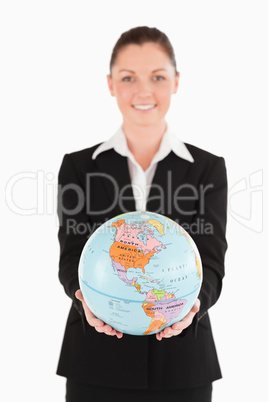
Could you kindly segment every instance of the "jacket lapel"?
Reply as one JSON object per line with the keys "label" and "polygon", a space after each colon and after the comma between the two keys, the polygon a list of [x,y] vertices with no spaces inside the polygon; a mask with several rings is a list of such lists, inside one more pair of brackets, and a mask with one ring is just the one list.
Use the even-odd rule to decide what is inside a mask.
{"label": "jacket lapel", "polygon": [[178,157],[172,150],[167,157],[158,162],[157,168],[153,179],[147,202],[147,209],[148,211],[160,213],[173,219],[177,216],[176,211],[176,196],[181,196],[180,192],[186,184],[185,179],[186,174],[191,162]]}
{"label": "jacket lapel", "polygon": [[135,211],[135,204],[128,167],[127,158],[122,156],[112,149],[102,153],[96,158],[96,161],[98,172],[102,173],[101,177],[102,189],[105,193],[109,204],[114,206],[111,211],[112,217],[122,213],[122,212]]}
{"label": "jacket lapel", "polygon": [[[177,203],[176,198],[182,195],[182,186],[186,185],[185,177],[188,169],[191,163],[177,156],[171,151],[167,157],[160,161],[159,160],[149,193],[146,210],[162,214],[173,219],[177,218],[180,211],[176,207]],[[135,211],[135,200],[133,194],[128,167],[127,159],[111,149],[111,150],[101,153],[96,159],[97,170],[100,175],[102,188],[100,190],[106,199],[106,205],[114,205],[107,214],[110,218],[122,213],[131,211]]]}

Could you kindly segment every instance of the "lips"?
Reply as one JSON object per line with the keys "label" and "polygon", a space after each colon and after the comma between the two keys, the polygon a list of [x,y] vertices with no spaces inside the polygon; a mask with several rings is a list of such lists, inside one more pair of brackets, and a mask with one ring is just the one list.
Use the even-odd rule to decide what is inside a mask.
{"label": "lips", "polygon": [[153,109],[156,105],[154,104],[136,104],[138,105],[133,105],[133,106],[136,110],[140,110],[144,111]]}

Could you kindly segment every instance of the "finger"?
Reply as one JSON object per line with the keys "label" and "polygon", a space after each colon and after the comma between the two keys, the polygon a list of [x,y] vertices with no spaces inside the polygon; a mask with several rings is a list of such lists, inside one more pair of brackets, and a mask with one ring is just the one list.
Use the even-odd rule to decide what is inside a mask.
{"label": "finger", "polygon": [[118,331],[116,331],[116,335],[118,339],[121,339],[123,337],[123,333]]}
{"label": "finger", "polygon": [[170,327],[167,327],[165,328],[161,331],[156,334],[156,338],[159,340],[162,340],[163,336],[169,332]]}
{"label": "finger", "polygon": [[199,310],[199,303],[195,304],[188,314],[180,321],[172,325],[172,329],[177,330],[182,329],[182,330],[187,328],[192,322],[194,317]]}
{"label": "finger", "polygon": [[86,304],[85,302],[82,302],[82,304],[86,317],[87,321],[91,326],[95,327],[96,326],[100,326],[98,327],[104,326],[104,322],[95,316],[93,313]]}
{"label": "finger", "polygon": [[170,337],[179,335],[182,331],[183,330],[172,330],[171,327],[169,327],[157,334],[156,335],[157,340],[162,340],[164,338],[170,338]]}
{"label": "finger", "polygon": [[95,330],[100,333],[108,333],[106,334],[110,333],[109,334],[113,332],[115,335],[115,330],[113,330],[110,326],[104,325],[102,326],[95,326]]}
{"label": "finger", "polygon": [[117,331],[108,325],[104,325],[103,327],[95,327],[96,331],[100,333],[106,333],[104,334],[112,336],[116,335],[119,339],[122,338],[123,334],[122,332],[118,331]]}
{"label": "finger", "polygon": [[163,335],[163,337],[168,338],[170,337],[179,335],[182,331],[181,329],[179,330],[175,330],[169,329],[169,331],[165,331]]}
{"label": "finger", "polygon": [[185,329],[190,325],[191,325],[193,318],[195,314],[195,312],[193,315],[189,313],[188,313],[186,317],[180,321],[176,323],[173,324],[171,328],[174,330],[181,330]]}
{"label": "finger", "polygon": [[200,308],[200,304],[201,304],[199,299],[197,299],[194,305],[191,310],[192,312],[196,313],[198,312]]}
{"label": "finger", "polygon": [[117,331],[109,325],[107,324],[102,325],[104,326],[96,326],[95,330],[96,329],[99,332],[103,332],[109,334],[116,335],[118,332],[119,336],[120,334],[124,335],[121,332]]}
{"label": "finger", "polygon": [[113,329],[110,331],[104,331],[105,334],[111,336],[115,336],[116,335],[116,331]]}
{"label": "finger", "polygon": [[170,327],[166,327],[166,328],[159,333],[159,334],[161,337],[162,338],[170,333],[171,329]]}
{"label": "finger", "polygon": [[171,333],[171,331],[170,327],[165,328],[162,332],[163,334],[163,336],[167,335]]}
{"label": "finger", "polygon": [[87,313],[86,316],[87,322],[88,322],[90,326],[95,327],[104,327],[104,325],[105,325],[103,321],[102,321],[96,317],[90,312],[91,313]]}
{"label": "finger", "polygon": [[78,289],[75,293],[75,297],[82,302],[83,300],[84,302],[84,299],[82,293],[80,289]]}

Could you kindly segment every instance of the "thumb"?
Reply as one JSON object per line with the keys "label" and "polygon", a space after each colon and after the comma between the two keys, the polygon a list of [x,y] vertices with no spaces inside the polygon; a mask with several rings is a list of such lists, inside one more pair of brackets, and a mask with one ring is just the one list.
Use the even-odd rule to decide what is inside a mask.
{"label": "thumb", "polygon": [[82,302],[84,302],[84,299],[82,293],[80,289],[78,289],[75,293],[75,297]]}
{"label": "thumb", "polygon": [[197,299],[194,305],[191,310],[192,312],[197,313],[199,311],[200,307],[200,301],[201,300]]}

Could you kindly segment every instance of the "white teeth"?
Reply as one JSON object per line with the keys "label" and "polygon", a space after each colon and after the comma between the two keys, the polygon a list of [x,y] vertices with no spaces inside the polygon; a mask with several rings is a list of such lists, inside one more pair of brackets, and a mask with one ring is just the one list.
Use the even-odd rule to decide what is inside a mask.
{"label": "white teeth", "polygon": [[142,110],[147,110],[152,108],[156,105],[134,105],[133,104],[134,108]]}

